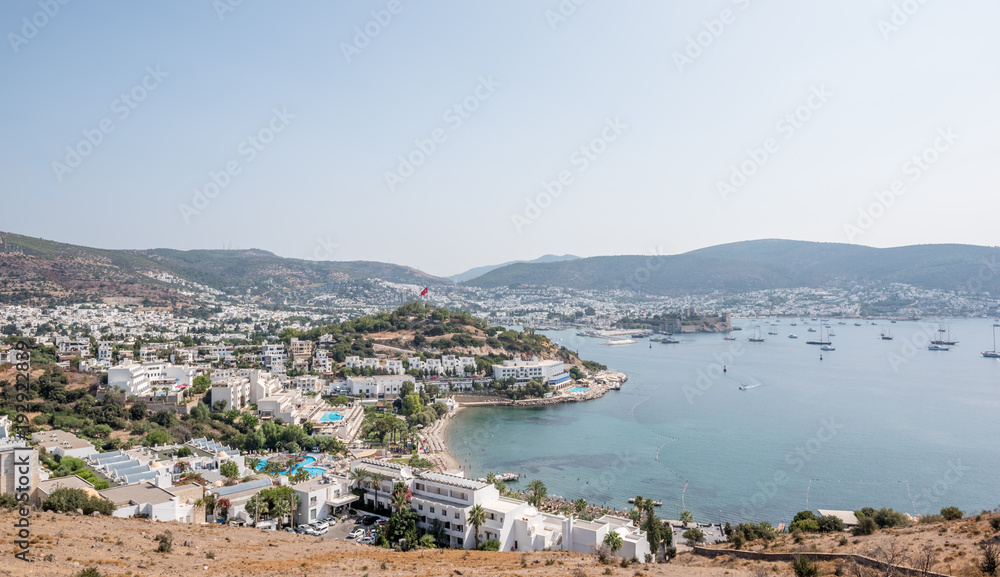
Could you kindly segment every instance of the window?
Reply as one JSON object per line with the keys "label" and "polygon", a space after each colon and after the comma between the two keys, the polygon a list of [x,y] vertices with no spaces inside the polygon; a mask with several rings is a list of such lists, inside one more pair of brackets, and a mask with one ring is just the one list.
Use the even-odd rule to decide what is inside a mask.
{"label": "window", "polygon": [[418,510],[421,511],[423,510],[423,504],[418,504]]}
{"label": "window", "polygon": [[318,504],[317,503],[317,498],[316,496],[312,496],[310,499],[310,506]]}
{"label": "window", "polygon": [[459,511],[455,511],[454,516],[455,519],[459,519],[460,517]]}
{"label": "window", "polygon": [[317,515],[317,511],[315,510],[310,510],[310,520],[315,520]]}
{"label": "window", "polygon": [[447,517],[448,512],[447,509],[443,508],[442,507],[441,514],[442,516]]}
{"label": "window", "polygon": [[435,513],[435,507],[430,507],[429,511],[430,511],[431,514]]}
{"label": "window", "polygon": [[454,524],[454,531],[459,532],[463,532],[463,526],[461,525],[456,524],[455,526]]}

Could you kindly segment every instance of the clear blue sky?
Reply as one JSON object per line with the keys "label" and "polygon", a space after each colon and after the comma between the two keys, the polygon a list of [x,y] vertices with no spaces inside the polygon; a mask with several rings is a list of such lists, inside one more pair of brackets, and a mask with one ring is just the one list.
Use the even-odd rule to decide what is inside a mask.
{"label": "clear blue sky", "polygon": [[[244,2],[219,15],[228,2],[69,2],[49,17],[39,1],[0,3],[3,34],[0,161],[3,187],[0,230],[107,248],[262,248],[289,257],[392,261],[446,276],[474,266],[550,253],[579,255],[672,253],[752,238],[787,238],[887,246],[937,242],[995,244],[1000,195],[1000,34],[1000,3],[968,0],[845,0],[822,2],[741,0],[585,2],[563,19],[553,17],[573,0],[482,2]],[[741,162],[751,174],[741,186],[720,194],[719,186]],[[859,222],[880,189],[891,206]],[[397,178],[400,156],[412,156],[421,165]],[[558,197],[545,197],[542,182],[567,181]],[[195,204],[195,189],[215,195],[206,205]],[[435,150],[424,159],[416,142],[430,140]],[[541,210],[525,209],[527,197],[547,205]],[[216,195],[211,173],[225,185]],[[366,26],[375,36],[355,38]]]}

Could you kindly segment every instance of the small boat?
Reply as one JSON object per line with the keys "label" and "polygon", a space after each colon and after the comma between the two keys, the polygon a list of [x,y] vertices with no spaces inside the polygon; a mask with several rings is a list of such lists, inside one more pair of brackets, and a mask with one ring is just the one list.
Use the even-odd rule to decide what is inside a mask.
{"label": "small boat", "polygon": [[760,386],[759,384],[748,385],[744,384],[739,387],[739,390],[747,390]]}
{"label": "small boat", "polygon": [[652,502],[654,506],[662,506],[662,501],[658,500],[656,500]]}
{"label": "small boat", "polygon": [[815,329],[811,327],[808,330],[807,328],[808,332],[816,332],[816,329]]}
{"label": "small boat", "polygon": [[884,340],[893,340],[893,338],[891,334],[891,330],[887,331],[883,330],[881,334],[881,339]]}
{"label": "small boat", "polygon": [[[950,335],[950,326],[947,330],[947,339],[930,340],[931,345],[947,345],[951,346],[956,345],[958,341],[952,341]],[[944,333],[945,329],[939,327],[938,332],[940,333]]]}
{"label": "small boat", "polygon": [[820,347],[820,350],[825,351],[835,351],[836,349],[831,345],[824,345]]}
{"label": "small boat", "polygon": [[931,351],[947,351],[951,350],[947,347],[937,344],[933,344],[929,346],[928,345],[928,350]]}
{"label": "small boat", "polygon": [[735,341],[736,339],[736,337],[732,336],[723,336],[724,340],[731,341]]}
{"label": "small boat", "polygon": [[1000,352],[997,351],[996,346],[996,328],[999,324],[994,324],[993,337],[994,346],[992,351],[985,351],[981,353],[984,358],[1000,358]]}
{"label": "small boat", "polygon": [[858,326],[858,327],[862,326],[861,323],[854,322],[854,326]]}
{"label": "small boat", "polygon": [[779,334],[774,324],[772,324],[768,333],[770,335],[775,336]]}
{"label": "small boat", "polygon": [[633,504],[635,503],[635,498],[628,498],[628,503]]}
{"label": "small boat", "polygon": [[676,344],[680,343],[680,341],[669,337],[665,337],[661,342],[661,344]]}
{"label": "small boat", "polygon": [[791,326],[797,326],[797,323],[793,322],[792,324],[791,322]]}
{"label": "small boat", "polygon": [[760,328],[758,325],[754,330],[754,336],[748,338],[748,342],[764,342],[765,339],[760,335]]}
{"label": "small boat", "polygon": [[793,334],[789,334],[788,337],[790,339],[797,339],[798,337],[797,335]]}

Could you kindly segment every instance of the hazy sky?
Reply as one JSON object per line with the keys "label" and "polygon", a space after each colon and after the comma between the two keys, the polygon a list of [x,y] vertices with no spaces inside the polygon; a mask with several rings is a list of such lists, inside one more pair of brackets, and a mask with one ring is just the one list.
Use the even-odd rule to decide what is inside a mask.
{"label": "hazy sky", "polygon": [[554,254],[669,254],[752,238],[786,238],[886,246],[946,242],[996,245],[1000,174],[1000,3],[983,0],[837,0],[588,1],[576,0],[297,2],[67,2],[0,2],[2,28],[0,112],[1,230],[105,248],[263,248],[287,257],[392,261],[446,276],[479,265]]}

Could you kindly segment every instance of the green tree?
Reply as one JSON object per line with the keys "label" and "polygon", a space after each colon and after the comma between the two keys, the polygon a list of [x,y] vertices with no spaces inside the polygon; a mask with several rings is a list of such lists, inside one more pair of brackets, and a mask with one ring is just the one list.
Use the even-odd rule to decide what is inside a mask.
{"label": "green tree", "polygon": [[941,509],[940,514],[947,520],[955,520],[960,519],[964,516],[964,512],[954,506],[950,506]]}
{"label": "green tree", "polygon": [[172,442],[172,437],[165,429],[155,429],[147,434],[144,443],[145,446],[153,447],[168,444]]}
{"label": "green tree", "polygon": [[536,479],[527,484],[527,489],[531,494],[529,501],[534,507],[540,507],[547,497],[547,489],[542,481]]}
{"label": "green tree", "polygon": [[613,530],[609,530],[603,540],[603,544],[608,546],[612,552],[612,554],[616,556],[618,551],[623,547],[623,541],[621,535]]}
{"label": "green tree", "polygon": [[797,556],[793,563],[793,570],[796,576],[797,577],[816,577],[819,573],[818,566],[807,557],[805,556]]}
{"label": "green tree", "polygon": [[372,487],[374,494],[374,510],[377,511],[380,507],[378,500],[379,491],[381,487],[381,483],[386,479],[385,475],[379,472],[373,472],[368,475],[368,479]]}
{"label": "green tree", "polygon": [[480,528],[486,521],[486,510],[480,505],[476,504],[469,510],[468,521],[474,528],[474,533],[475,547],[478,549],[480,541]]}
{"label": "green tree", "polygon": [[225,477],[231,482],[234,479],[239,476],[239,467],[236,462],[232,461],[225,461],[220,467],[220,473]]}
{"label": "green tree", "polygon": [[693,514],[689,510],[685,510],[681,512],[679,520],[684,524],[686,524],[694,521]]}
{"label": "green tree", "polygon": [[702,543],[705,539],[705,535],[701,530],[696,528],[692,528],[684,532],[682,536],[691,543],[696,544]]}
{"label": "green tree", "polygon": [[192,393],[198,395],[204,395],[211,387],[211,378],[207,375],[199,375],[194,378],[192,382]]}

